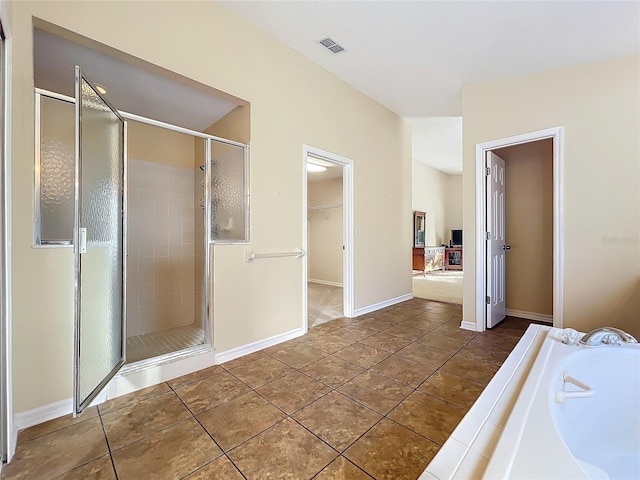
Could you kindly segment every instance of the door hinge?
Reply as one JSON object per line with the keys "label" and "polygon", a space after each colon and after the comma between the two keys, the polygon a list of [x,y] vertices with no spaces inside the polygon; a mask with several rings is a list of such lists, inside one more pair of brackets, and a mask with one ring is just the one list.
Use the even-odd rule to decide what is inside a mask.
{"label": "door hinge", "polygon": [[491,235],[490,232],[486,232],[485,234],[485,238],[486,240],[490,240]]}
{"label": "door hinge", "polygon": [[488,296],[486,296],[486,304],[490,304],[490,297]]}
{"label": "door hinge", "polygon": [[490,176],[491,174],[491,168],[486,166],[485,171],[486,176]]}

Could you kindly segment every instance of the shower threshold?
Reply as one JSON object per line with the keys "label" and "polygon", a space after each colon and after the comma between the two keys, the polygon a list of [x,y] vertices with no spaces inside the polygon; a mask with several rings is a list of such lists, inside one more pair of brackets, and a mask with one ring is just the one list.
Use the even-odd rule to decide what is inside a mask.
{"label": "shower threshold", "polygon": [[129,364],[204,344],[204,332],[202,328],[194,325],[187,325],[134,336],[127,337],[127,344],[126,363]]}

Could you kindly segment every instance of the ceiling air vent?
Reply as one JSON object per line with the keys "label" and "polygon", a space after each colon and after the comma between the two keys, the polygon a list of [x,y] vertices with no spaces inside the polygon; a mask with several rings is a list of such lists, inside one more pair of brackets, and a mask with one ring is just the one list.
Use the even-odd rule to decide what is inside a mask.
{"label": "ceiling air vent", "polygon": [[345,50],[342,46],[336,43],[335,41],[328,37],[325,38],[319,41],[319,43],[334,53],[339,53]]}

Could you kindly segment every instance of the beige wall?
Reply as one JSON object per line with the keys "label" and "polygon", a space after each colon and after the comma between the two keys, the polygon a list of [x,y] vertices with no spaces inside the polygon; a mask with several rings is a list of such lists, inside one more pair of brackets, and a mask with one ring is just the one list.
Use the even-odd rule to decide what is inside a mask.
{"label": "beige wall", "polygon": [[414,159],[412,180],[413,184],[412,196],[413,210],[425,211],[427,215],[427,227],[426,242],[428,246],[439,246],[443,244],[449,244],[451,229],[462,229],[462,176],[447,174]]}
{"label": "beige wall", "polygon": [[506,253],[506,308],[540,314],[549,315],[553,314],[553,143],[550,139],[494,150],[505,162],[505,223],[506,241],[512,248]]}
{"label": "beige wall", "polygon": [[[413,160],[412,189],[412,210],[426,212],[426,233],[425,240],[427,246],[438,246],[448,241],[446,213],[448,175],[419,161]],[[408,250],[409,252],[413,241],[411,237]],[[407,212],[407,218],[411,214]]]}
{"label": "beige wall", "polygon": [[149,161],[191,168],[194,168],[194,137],[181,133],[130,120],[127,123],[128,144],[128,157]]}
{"label": "beige wall", "polygon": [[[330,209],[314,210],[308,210],[308,275],[309,279],[342,284],[343,280],[342,264],[343,256],[343,208],[331,208]],[[343,203],[342,177],[308,184],[308,207],[334,205]]]}
{"label": "beige wall", "polygon": [[[451,236],[451,229],[462,229],[463,221],[463,207],[462,201],[463,197],[462,192],[462,175],[447,175],[445,194],[445,240],[442,242],[448,244]],[[463,236],[463,243],[464,241],[464,234]]]}
{"label": "beige wall", "polygon": [[475,322],[476,291],[475,278],[475,239],[469,232],[475,232],[476,186],[475,146],[479,143],[556,126],[564,126],[564,178],[561,192],[564,199],[564,277],[563,290],[564,326],[587,331],[601,325],[614,325],[640,336],[640,250],[639,246],[640,214],[640,143],[638,139],[640,124],[640,64],[638,55],[611,61],[582,65],[497,81],[465,86],[463,90],[463,195],[465,242],[464,321]]}
{"label": "beige wall", "polygon": [[[7,30],[13,39],[12,92],[12,210],[13,392],[16,413],[68,398],[72,395],[73,333],[73,263],[71,250],[31,249],[33,201],[32,189],[34,144],[33,115],[32,17],[37,17],[251,102],[251,245],[228,246],[216,251],[215,266],[214,344],[218,353],[303,327],[302,299],[303,285],[302,262],[291,257],[246,263],[245,250],[260,252],[296,249],[302,245],[302,222],[307,216],[302,210],[303,144],[311,145],[354,160],[355,227],[362,233],[355,241],[355,308],[361,308],[411,293],[410,261],[411,223],[411,133],[409,124],[328,72],[213,2],[14,2]],[[166,25],[172,25],[172,42],[167,42]],[[100,22],[89,22],[88,18],[100,18]]]}
{"label": "beige wall", "polygon": [[251,137],[251,133],[250,106],[238,106],[204,131],[212,135],[242,143],[249,144]]}

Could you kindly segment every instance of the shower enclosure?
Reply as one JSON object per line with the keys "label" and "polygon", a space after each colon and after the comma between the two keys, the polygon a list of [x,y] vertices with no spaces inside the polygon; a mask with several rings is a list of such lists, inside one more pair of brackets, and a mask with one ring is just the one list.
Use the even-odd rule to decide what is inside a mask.
{"label": "shower enclosure", "polygon": [[[212,267],[213,243],[235,243],[248,241],[248,158],[246,145],[129,114],[120,112],[127,121],[126,196],[126,268],[123,279],[126,284],[126,363],[140,365],[190,354],[200,348],[212,348]],[[41,247],[71,247],[73,238],[74,114],[75,99],[36,88],[36,214],[35,245]]]}
{"label": "shower enclosure", "polygon": [[[204,186],[200,169],[194,166],[195,158],[191,155],[191,165],[179,165],[163,163],[149,159],[128,158],[128,210],[127,321],[127,363],[133,363],[141,360],[203,344],[205,335],[205,322],[203,305],[204,273],[202,252],[196,255],[196,231],[205,231],[201,226],[205,220],[203,211],[197,203]],[[198,243],[202,250],[203,241]]]}

